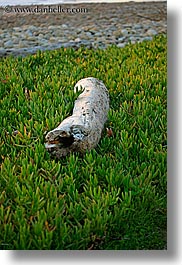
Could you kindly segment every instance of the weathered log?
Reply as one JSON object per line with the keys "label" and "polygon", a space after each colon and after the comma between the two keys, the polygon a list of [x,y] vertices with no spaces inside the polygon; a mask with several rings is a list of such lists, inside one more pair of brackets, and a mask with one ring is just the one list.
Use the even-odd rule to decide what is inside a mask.
{"label": "weathered log", "polygon": [[45,137],[46,141],[45,146],[48,152],[52,155],[59,158],[66,155],[71,152],[79,152],[83,153],[95,147],[98,143],[101,137],[101,134],[104,127],[104,123],[106,122],[109,108],[109,96],[108,91],[103,82],[97,79],[92,77],[88,77],[77,82],[74,88],[74,91],[83,91],[78,97],[75,103],[72,116],[70,116],[63,120],[58,127],[50,131]]}

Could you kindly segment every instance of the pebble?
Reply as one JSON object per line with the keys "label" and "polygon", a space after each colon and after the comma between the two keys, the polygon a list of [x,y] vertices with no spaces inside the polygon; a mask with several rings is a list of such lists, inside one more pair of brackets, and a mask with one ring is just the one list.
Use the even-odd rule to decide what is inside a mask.
{"label": "pebble", "polygon": [[141,42],[142,40],[147,41],[151,41],[152,39],[152,37],[151,36],[147,36],[143,38],[142,37]]}
{"label": "pebble", "polygon": [[147,35],[152,36],[153,35],[157,35],[159,33],[154,29],[148,29],[147,34]]}
{"label": "pebble", "polygon": [[81,42],[81,39],[79,38],[77,38],[73,41],[77,42]]}
{"label": "pebble", "polygon": [[12,40],[8,40],[4,42],[4,48],[12,48],[13,47],[13,43]]}
{"label": "pebble", "polygon": [[118,41],[122,43],[126,38],[127,37],[121,37],[117,39],[119,40]]}
{"label": "pebble", "polygon": [[127,29],[123,29],[122,28],[121,33],[123,36],[127,36],[129,32],[128,31]]}
{"label": "pebble", "polygon": [[121,48],[125,47],[126,44],[124,43],[120,43],[116,45],[118,46],[117,47]]}

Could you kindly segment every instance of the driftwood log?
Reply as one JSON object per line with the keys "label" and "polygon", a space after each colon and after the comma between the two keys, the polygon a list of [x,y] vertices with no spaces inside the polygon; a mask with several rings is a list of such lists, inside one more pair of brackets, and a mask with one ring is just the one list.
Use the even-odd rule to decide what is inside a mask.
{"label": "driftwood log", "polygon": [[104,123],[106,122],[109,108],[109,98],[108,91],[103,82],[97,79],[92,77],[88,77],[77,82],[74,88],[74,91],[83,91],[78,97],[75,102],[72,116],[70,116],[63,120],[58,127],[48,132],[45,138],[46,141],[45,146],[48,152],[52,155],[58,158],[65,156],[71,152],[79,152],[83,153],[95,147],[98,143],[101,137],[101,134],[104,127]]}

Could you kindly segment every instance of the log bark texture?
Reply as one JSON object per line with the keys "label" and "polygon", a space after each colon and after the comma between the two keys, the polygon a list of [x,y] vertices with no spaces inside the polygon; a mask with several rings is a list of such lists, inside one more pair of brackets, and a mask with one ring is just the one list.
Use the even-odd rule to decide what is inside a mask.
{"label": "log bark texture", "polygon": [[65,156],[71,152],[79,152],[83,153],[86,151],[96,147],[101,137],[101,134],[104,127],[104,123],[106,122],[109,108],[109,96],[108,91],[103,82],[97,79],[92,77],[88,77],[77,82],[74,88],[74,92],[82,90],[83,91],[78,97],[75,103],[72,116],[70,116],[63,120],[58,127],[50,131],[46,136],[46,141],[45,146],[47,150],[52,155],[58,158]]}

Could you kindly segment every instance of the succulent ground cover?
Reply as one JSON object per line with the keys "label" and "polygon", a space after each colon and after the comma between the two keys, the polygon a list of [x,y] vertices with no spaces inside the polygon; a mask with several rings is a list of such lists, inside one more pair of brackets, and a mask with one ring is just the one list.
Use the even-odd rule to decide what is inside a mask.
{"label": "succulent ground cover", "polygon": [[[145,41],[139,44],[130,44],[122,49],[115,46],[109,47],[105,50],[96,50],[81,48],[77,50],[63,48],[55,51],[40,52],[26,57],[9,57],[0,59],[0,98],[1,102],[0,119],[0,155],[1,163],[0,186],[0,249],[63,249],[94,250],[121,249],[125,250],[166,249],[167,187],[167,96],[166,55],[167,43],[166,36],[159,35],[152,41]],[[111,128],[111,135],[105,129],[97,148],[83,155],[76,153],[59,160],[51,159],[44,146],[44,139],[46,132],[58,125],[64,118],[72,114],[74,102],[78,95],[74,94],[73,88],[78,80],[90,76],[95,77],[103,81],[109,91],[110,97],[110,110],[106,127]]]}

